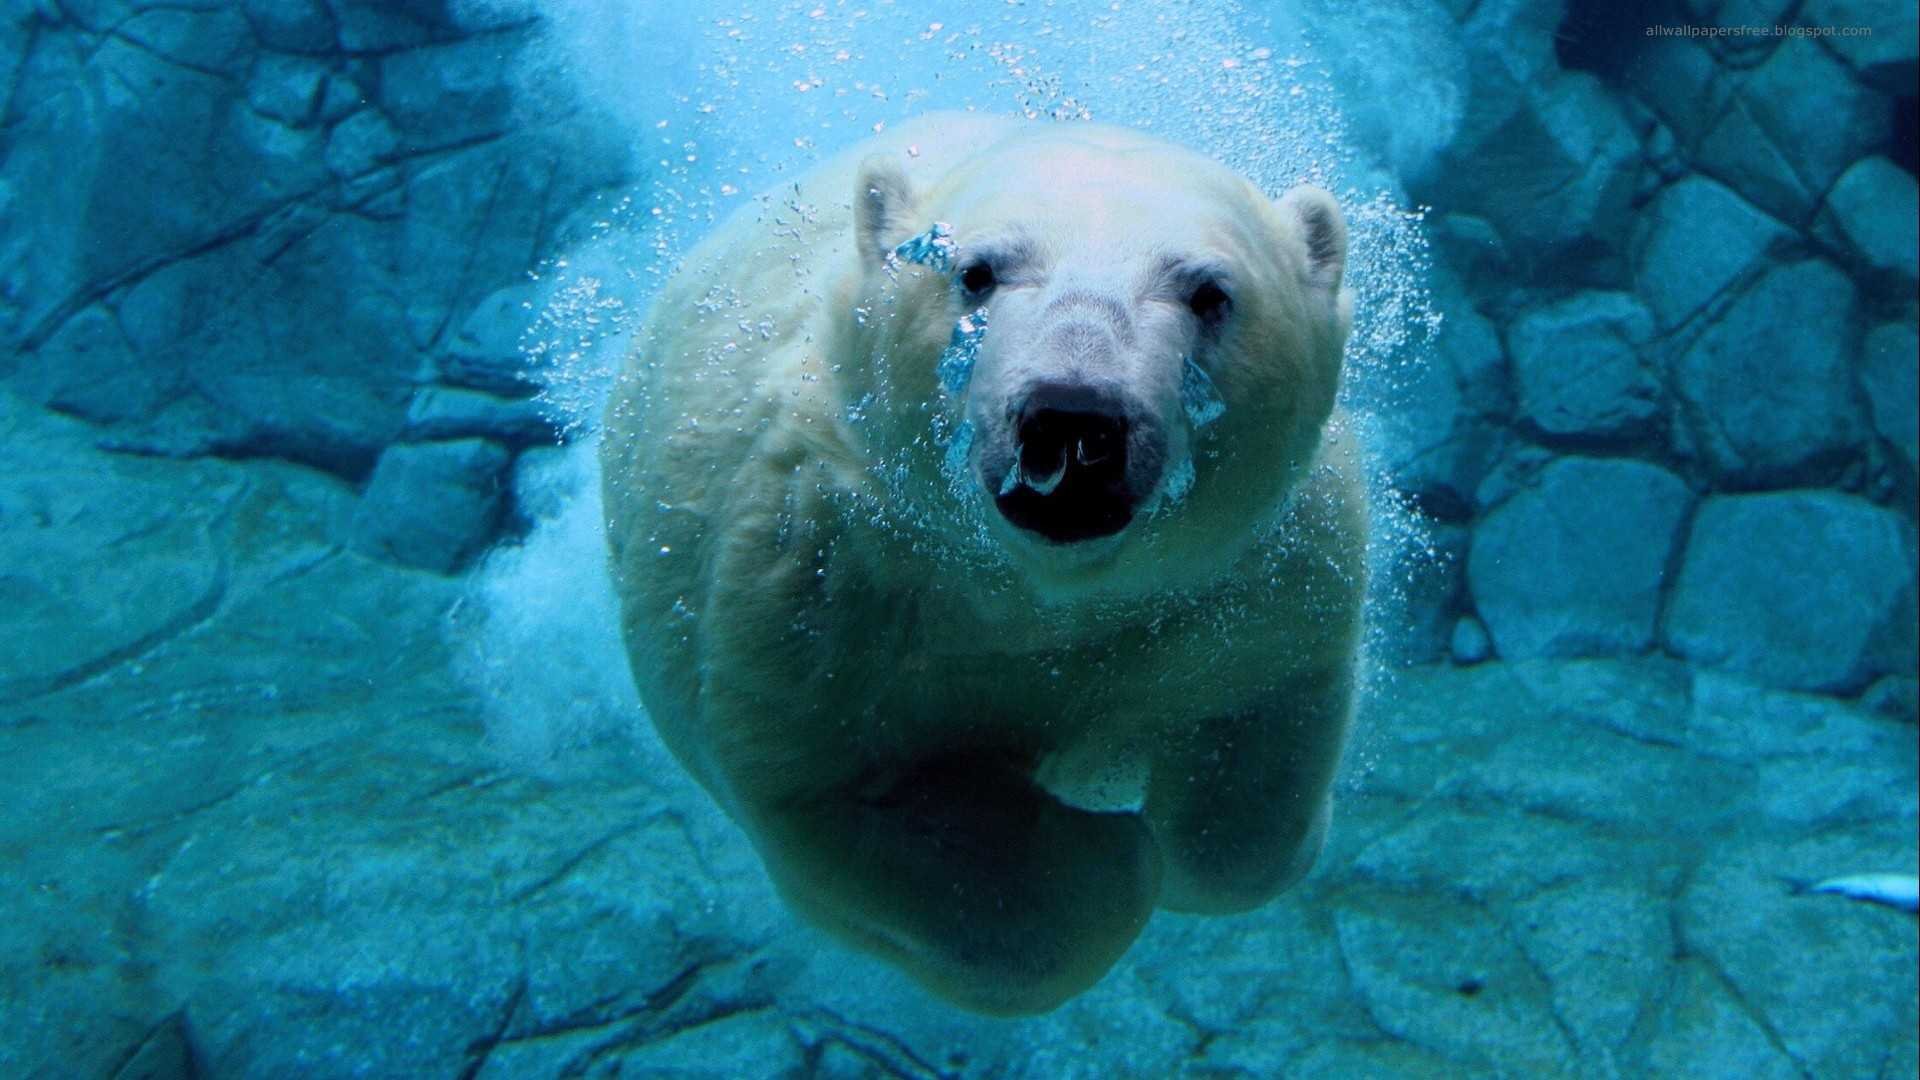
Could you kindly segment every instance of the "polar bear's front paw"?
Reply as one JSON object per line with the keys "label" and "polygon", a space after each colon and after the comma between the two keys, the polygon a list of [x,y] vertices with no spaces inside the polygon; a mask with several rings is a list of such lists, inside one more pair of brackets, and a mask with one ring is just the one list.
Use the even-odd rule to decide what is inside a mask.
{"label": "polar bear's front paw", "polygon": [[1137,936],[1157,902],[1160,872],[1158,854],[1139,814],[1093,813],[1067,807],[1035,785],[1020,766],[1003,755],[963,753],[928,761],[874,786],[775,811],[777,847],[768,846],[777,882],[788,900],[825,928],[890,959],[931,990],[967,1008],[992,1015],[1045,1012],[1097,982]]}

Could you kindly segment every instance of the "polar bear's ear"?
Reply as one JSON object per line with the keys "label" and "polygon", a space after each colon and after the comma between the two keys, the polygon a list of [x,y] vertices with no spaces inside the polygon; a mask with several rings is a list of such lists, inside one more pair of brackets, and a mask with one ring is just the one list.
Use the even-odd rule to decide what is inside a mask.
{"label": "polar bear's ear", "polygon": [[1284,223],[1305,244],[1306,276],[1310,285],[1324,291],[1331,299],[1339,296],[1348,248],[1347,228],[1340,210],[1332,195],[1320,187],[1302,184],[1291,188],[1279,200],[1278,207]]}
{"label": "polar bear's ear", "polygon": [[874,154],[865,159],[860,167],[854,195],[854,212],[856,239],[862,258],[879,262],[911,231],[910,221],[915,201],[911,186],[900,164],[887,154]]}

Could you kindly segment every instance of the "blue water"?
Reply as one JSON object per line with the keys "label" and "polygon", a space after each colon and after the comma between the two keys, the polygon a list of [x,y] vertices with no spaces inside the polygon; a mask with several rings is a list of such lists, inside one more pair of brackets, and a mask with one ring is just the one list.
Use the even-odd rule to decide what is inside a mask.
{"label": "blue water", "polygon": [[[677,1077],[1912,1076],[1920,1068],[1917,732],[1915,12],[1810,3],[1704,13],[1702,4],[1066,0],[546,3],[539,0],[224,0],[185,6],[63,0],[12,5],[0,22],[0,869],[0,1073],[9,1076],[673,1076]],[[1302,182],[1332,191],[1348,224],[1354,318],[1330,437],[1353,438],[1368,503],[1365,615],[1326,843],[1300,882],[1236,915],[1154,914],[1082,991],[1034,1016],[990,1018],[788,887],[696,734],[653,723],[716,668],[666,664],[634,683],[627,645],[752,635],[818,649],[819,626],[710,625],[710,594],[615,586],[599,455],[614,378],[661,312],[652,302],[699,241],[742,210],[767,222],[767,252],[826,213],[796,186],[812,167],[935,109],[1137,128],[1219,160],[1273,198]],[[898,647],[845,673],[964,715],[926,671],[946,597],[989,638],[1034,612],[1198,640],[1193,686],[1212,686],[1307,539],[1269,521],[1253,527],[1270,577],[1232,589],[1169,588],[1137,606],[1038,602],[992,526],[996,495],[1055,492],[1085,443],[982,490],[968,469],[990,434],[942,410],[974,390],[1004,320],[991,305],[934,333],[916,451],[865,463],[870,513],[956,573],[861,627]],[[940,855],[892,864],[955,888],[924,905],[926,927],[982,896],[950,869],[1034,849],[1004,822],[1061,809],[1064,831],[1138,810],[1156,749],[1097,737],[1020,766],[964,754],[853,793],[862,814],[959,791],[915,820]],[[1143,514],[1159,529],[1205,501],[1218,441],[1246,429],[1200,351],[1171,379],[1195,443]],[[1137,662],[1117,650],[1091,674],[1009,646],[995,672],[1068,723]],[[611,538],[662,569],[700,554],[702,492],[660,490],[647,536]],[[736,329],[726,380],[788,328],[719,282],[691,289],[696,315]],[[1087,922],[1131,887],[1128,866],[1087,869],[1094,831],[1030,880],[1088,879]],[[1041,885],[925,947],[1008,941]],[[1225,736],[1195,772],[1284,744],[1266,724]],[[906,406],[874,394],[843,410],[855,430]],[[684,425],[646,446],[700,445]],[[775,538],[818,537],[804,513]],[[871,716],[876,746],[907,737]]]}

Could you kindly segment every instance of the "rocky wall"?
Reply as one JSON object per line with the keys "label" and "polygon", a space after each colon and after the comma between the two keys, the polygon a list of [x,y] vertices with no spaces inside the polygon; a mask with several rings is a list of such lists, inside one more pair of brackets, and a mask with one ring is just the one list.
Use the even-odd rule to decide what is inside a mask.
{"label": "rocky wall", "polygon": [[624,144],[568,100],[530,96],[510,80],[538,22],[459,17],[441,0],[206,0],[194,3],[50,0],[11,7],[0,31],[0,85],[7,90],[0,153],[0,376],[14,392],[96,425],[102,445],[137,454],[291,459],[365,486],[365,505],[354,526],[355,545],[410,564],[453,571],[496,535],[514,454],[555,437],[520,374],[519,337],[530,318],[517,301],[529,271],[559,248],[596,193],[634,181]]}
{"label": "rocky wall", "polygon": [[[1413,201],[1432,207],[1436,299],[1447,321],[1420,378],[1386,418],[1389,471],[1432,520],[1447,563],[1416,598],[1410,654],[1460,661],[1663,653],[1786,688],[1860,694],[1907,718],[1914,714],[1916,363],[1915,10],[1896,3],[1549,3],[1401,4],[1392,18],[1308,4],[1300,15],[1350,95],[1374,93],[1380,103],[1348,103],[1357,138]],[[1870,30],[1865,36],[1674,36],[1665,29],[1772,26]]]}

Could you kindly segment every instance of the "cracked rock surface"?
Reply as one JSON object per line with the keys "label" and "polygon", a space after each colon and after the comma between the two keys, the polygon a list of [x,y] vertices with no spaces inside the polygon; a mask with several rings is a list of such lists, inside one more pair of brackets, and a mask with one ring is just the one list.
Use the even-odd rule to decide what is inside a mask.
{"label": "cracked rock surface", "polygon": [[153,460],[97,450],[92,429],[0,394],[0,581],[7,681],[0,709],[0,850],[10,888],[0,939],[0,1074],[46,1076],[1253,1077],[1280,1075],[1701,1075],[1901,1077],[1915,1073],[1916,923],[1911,914],[1795,888],[1837,873],[1915,869],[1916,728],[1829,698],[1775,690],[1667,660],[1547,659],[1388,672],[1363,707],[1328,848],[1308,881],[1258,913],[1220,920],[1162,915],[1098,987],[1049,1016],[1016,1022],[975,1019],[925,997],[892,971],[796,923],[777,902],[746,843],[650,739],[595,743],[537,774],[507,763],[483,742],[482,703],[449,672],[448,613],[461,598],[458,581],[361,557],[351,547],[354,492],[336,477],[285,463]]}
{"label": "cracked rock surface", "polygon": [[0,286],[0,381],[20,395],[96,424],[115,445],[158,455],[286,458],[362,483],[390,444],[476,435],[519,445],[552,437],[521,400],[531,387],[415,403],[416,389],[463,381],[452,358],[458,330],[485,297],[518,282],[571,236],[569,218],[597,193],[633,182],[627,148],[577,102],[520,107],[512,76],[537,24],[442,2],[46,0],[0,11]]}

